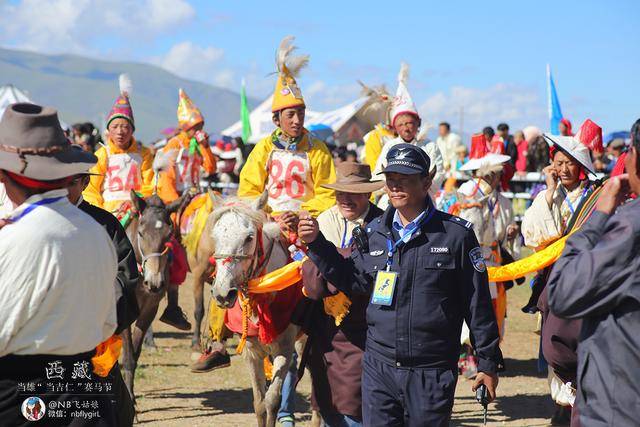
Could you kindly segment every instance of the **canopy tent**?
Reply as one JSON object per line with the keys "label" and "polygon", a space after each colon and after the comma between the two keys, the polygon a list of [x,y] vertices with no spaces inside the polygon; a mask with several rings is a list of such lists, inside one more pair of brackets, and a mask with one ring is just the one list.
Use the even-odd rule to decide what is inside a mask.
{"label": "canopy tent", "polygon": [[29,98],[24,92],[12,85],[9,84],[4,86],[0,87],[0,118],[3,115],[5,110],[9,105],[20,102],[25,102],[30,103],[32,102]]}
{"label": "canopy tent", "polygon": [[[305,116],[305,128],[312,130],[329,127],[333,132],[333,138],[339,146],[352,141],[358,141],[382,119],[374,114],[366,111],[367,98],[360,98],[347,105],[337,109],[323,113],[307,110]],[[250,117],[252,136],[249,143],[254,144],[272,132],[276,128],[272,121],[271,103],[273,98],[270,97],[251,112]],[[222,135],[234,137],[242,135],[242,123],[239,121],[222,131]]]}

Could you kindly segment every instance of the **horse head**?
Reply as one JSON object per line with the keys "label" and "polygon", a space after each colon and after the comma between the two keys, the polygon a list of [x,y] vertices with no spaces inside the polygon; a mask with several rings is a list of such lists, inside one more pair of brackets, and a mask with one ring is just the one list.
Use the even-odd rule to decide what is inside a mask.
{"label": "horse head", "polygon": [[170,215],[178,209],[183,201],[181,198],[167,205],[155,194],[145,200],[132,191],[131,196],[132,202],[139,215],[136,232],[132,239],[132,243],[135,249],[138,263],[142,272],[144,289],[151,293],[159,293],[164,289],[168,276],[170,241],[173,231],[173,225]]}
{"label": "horse head", "polygon": [[266,265],[275,241],[280,232],[277,223],[268,222],[268,218],[263,210],[267,200],[265,192],[261,197],[251,202],[243,201],[239,199],[230,199],[224,202],[216,202],[213,206],[220,206],[213,211],[210,219],[211,223],[210,234],[215,244],[215,278],[212,288],[212,295],[219,307],[226,308],[233,306],[238,296],[238,292],[247,293],[247,285],[249,280],[259,275]]}

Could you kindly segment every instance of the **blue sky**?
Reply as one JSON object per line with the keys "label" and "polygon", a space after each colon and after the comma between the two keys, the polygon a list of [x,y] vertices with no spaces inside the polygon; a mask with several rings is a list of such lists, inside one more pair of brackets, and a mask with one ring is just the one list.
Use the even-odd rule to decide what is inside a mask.
{"label": "blue sky", "polygon": [[358,78],[369,84],[385,84],[394,92],[400,60],[411,64],[409,88],[426,121],[433,124],[446,119],[458,128],[460,107],[464,107],[465,134],[505,120],[517,129],[532,123],[547,130],[545,65],[551,64],[564,115],[572,120],[576,128],[586,117],[598,122],[606,132],[628,128],[640,115],[640,2],[632,0],[610,1],[538,1],[534,2],[484,1],[432,2],[428,1],[374,2],[339,1],[305,2],[146,0],[135,1],[113,0],[41,0],[0,1],[0,45],[49,53],[73,53],[106,59],[155,63],[179,75],[238,90],[241,78],[246,77],[248,93],[258,99],[268,96],[274,83],[274,52],[282,36],[293,34],[301,52],[311,54],[311,62],[299,82],[312,110],[332,109],[355,99],[359,93]]}

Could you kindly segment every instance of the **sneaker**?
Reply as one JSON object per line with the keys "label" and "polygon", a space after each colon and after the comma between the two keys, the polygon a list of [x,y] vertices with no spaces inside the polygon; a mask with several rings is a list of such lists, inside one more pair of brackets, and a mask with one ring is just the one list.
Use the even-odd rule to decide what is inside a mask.
{"label": "sneaker", "polygon": [[196,361],[191,364],[191,371],[195,373],[202,373],[209,372],[213,370],[230,366],[230,357],[228,353],[219,350],[213,351],[206,349]]}
{"label": "sneaker", "polygon": [[165,310],[159,320],[180,330],[187,331],[191,330],[192,325],[188,320],[183,310],[179,306],[171,308],[167,306]]}
{"label": "sneaker", "polygon": [[278,424],[283,427],[294,427],[295,425],[295,420],[293,416],[285,416],[278,419]]}

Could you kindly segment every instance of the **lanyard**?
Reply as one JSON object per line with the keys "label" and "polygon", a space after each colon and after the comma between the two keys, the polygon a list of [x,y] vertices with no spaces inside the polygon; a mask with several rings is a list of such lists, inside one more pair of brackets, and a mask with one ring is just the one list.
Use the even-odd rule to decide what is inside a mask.
{"label": "lanyard", "polygon": [[[569,199],[569,197],[568,193],[567,193],[564,200],[568,205],[571,214],[574,214],[575,210],[573,206],[573,205]],[[586,186],[581,195],[577,200],[577,204],[575,205],[579,205],[582,199],[585,195],[587,192],[589,187],[587,186]]]}
{"label": "lanyard", "polygon": [[397,250],[402,245],[410,240],[415,232],[425,223],[429,222],[436,210],[432,205],[429,209],[428,214],[422,214],[422,217],[412,228],[405,232],[404,236],[402,237],[393,244],[391,240],[387,239],[387,248],[388,252],[387,255],[386,270],[389,271],[393,260],[393,255]]}
{"label": "lanyard", "polygon": [[20,212],[18,216],[9,218],[9,222],[13,223],[16,222],[24,217],[37,208],[37,207],[54,203],[64,198],[66,196],[61,196],[63,197],[47,198],[43,199],[36,202],[27,206],[22,212]]}
{"label": "lanyard", "polygon": [[341,248],[345,248],[351,246],[351,244],[353,240],[353,236],[347,241],[346,237],[348,228],[348,223],[346,219],[344,219],[344,230],[343,235],[341,241]]}

